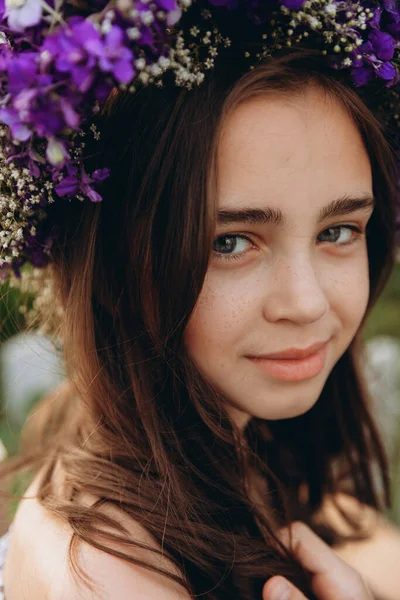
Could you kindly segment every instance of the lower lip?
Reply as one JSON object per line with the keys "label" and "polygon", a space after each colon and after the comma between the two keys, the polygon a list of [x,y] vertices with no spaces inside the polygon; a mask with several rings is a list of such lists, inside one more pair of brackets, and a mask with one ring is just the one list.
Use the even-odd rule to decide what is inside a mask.
{"label": "lower lip", "polygon": [[284,359],[250,358],[253,363],[264,372],[273,377],[282,381],[292,382],[301,381],[313,378],[320,374],[323,370],[326,363],[327,343],[322,348],[313,354],[301,359]]}

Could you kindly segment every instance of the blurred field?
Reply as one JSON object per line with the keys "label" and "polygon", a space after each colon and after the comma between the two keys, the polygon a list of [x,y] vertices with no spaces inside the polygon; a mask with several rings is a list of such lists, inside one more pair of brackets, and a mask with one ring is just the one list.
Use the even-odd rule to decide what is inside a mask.
{"label": "blurred field", "polygon": [[366,338],[369,339],[378,335],[384,335],[393,336],[400,340],[400,264],[398,264],[389,283],[385,291],[371,315],[366,330]]}

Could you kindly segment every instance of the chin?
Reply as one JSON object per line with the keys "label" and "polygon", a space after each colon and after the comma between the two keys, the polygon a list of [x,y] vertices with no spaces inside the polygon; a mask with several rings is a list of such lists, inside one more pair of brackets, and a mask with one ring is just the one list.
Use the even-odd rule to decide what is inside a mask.
{"label": "chin", "polygon": [[291,394],[275,394],[272,392],[268,392],[268,398],[264,397],[255,405],[247,407],[247,411],[254,417],[267,420],[273,420],[288,419],[300,416],[306,413],[317,403],[324,385],[313,391],[307,390],[291,390]]}
{"label": "chin", "polygon": [[286,410],[282,410],[280,415],[273,418],[270,417],[270,420],[290,419],[293,418],[298,417],[305,414],[315,405],[319,398],[312,402],[308,401],[307,403],[297,403],[293,406],[288,406]]}

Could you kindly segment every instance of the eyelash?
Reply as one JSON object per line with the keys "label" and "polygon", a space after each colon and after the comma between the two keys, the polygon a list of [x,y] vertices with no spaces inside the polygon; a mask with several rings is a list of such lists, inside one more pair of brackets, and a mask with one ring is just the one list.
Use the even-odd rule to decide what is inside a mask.
{"label": "eyelash", "polygon": [[[350,230],[356,234],[351,239],[349,242],[342,243],[338,244],[333,242],[334,245],[341,247],[349,246],[356,242],[365,232],[363,228],[353,225],[348,225],[339,225],[325,229],[319,235],[331,229],[345,229]],[[214,255],[217,260],[225,261],[238,260],[242,259],[246,252],[242,252],[238,254],[230,254],[219,253],[214,250]],[[233,238],[244,239],[253,244],[252,240],[248,236],[240,234],[225,234],[217,237],[214,241],[226,238]]]}

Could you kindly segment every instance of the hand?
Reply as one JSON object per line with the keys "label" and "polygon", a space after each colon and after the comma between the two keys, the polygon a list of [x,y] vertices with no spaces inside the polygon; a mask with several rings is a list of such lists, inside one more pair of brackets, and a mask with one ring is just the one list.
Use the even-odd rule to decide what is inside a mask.
{"label": "hand", "polygon": [[[311,581],[312,591],[319,600],[373,600],[373,597],[359,573],[337,556],[334,551],[307,526],[300,522],[295,522],[291,527],[293,549],[295,556],[301,565],[312,574]],[[307,600],[305,596],[292,584],[283,577],[275,576],[264,585],[262,596],[263,600]],[[286,546],[290,546],[289,532],[286,528],[280,532],[279,537]]]}

